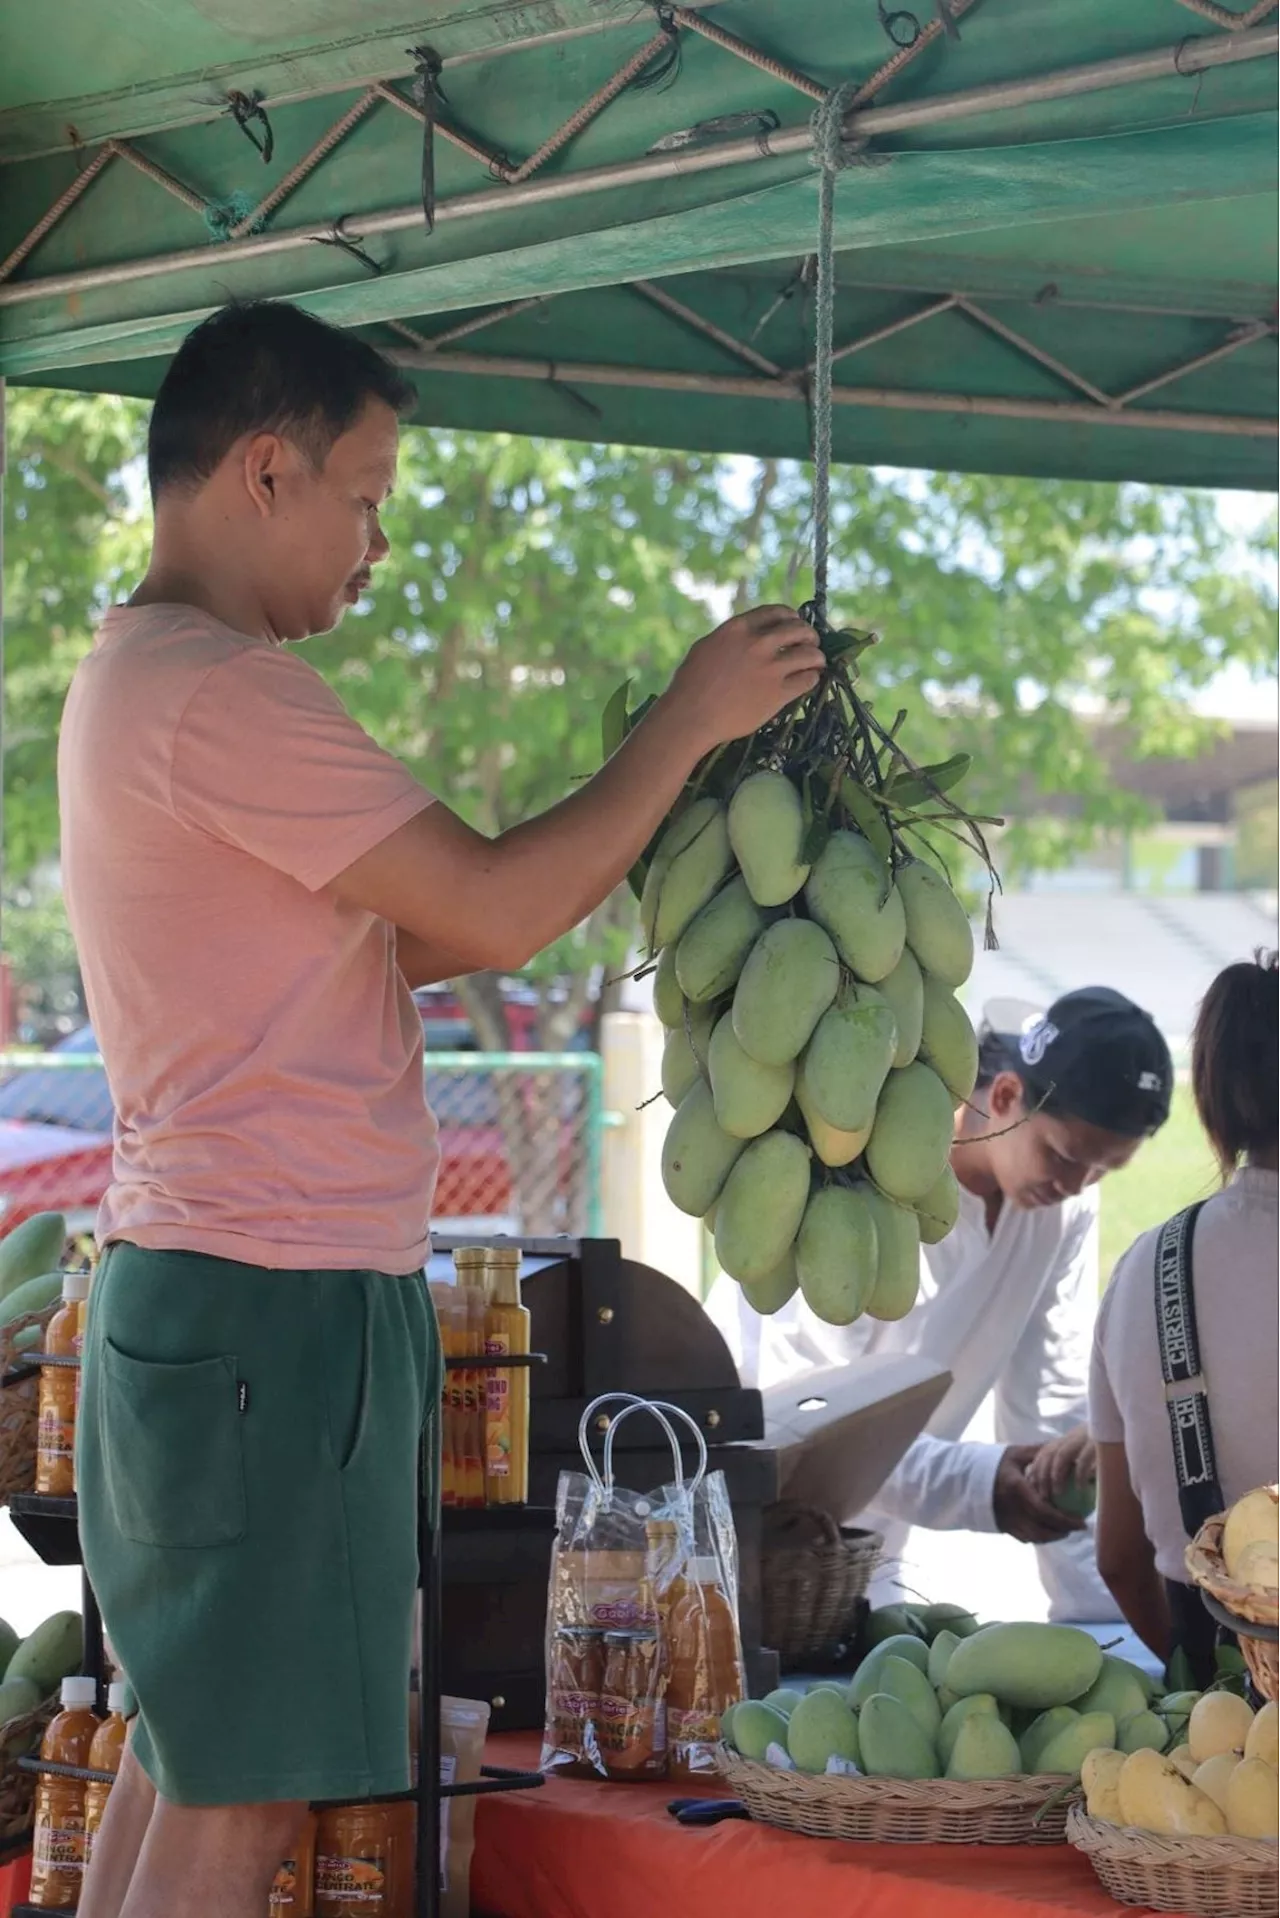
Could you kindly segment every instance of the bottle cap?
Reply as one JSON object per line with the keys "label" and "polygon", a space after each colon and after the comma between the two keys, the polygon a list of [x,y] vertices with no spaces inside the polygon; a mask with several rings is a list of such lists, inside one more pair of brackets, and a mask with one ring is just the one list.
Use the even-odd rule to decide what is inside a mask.
{"label": "bottle cap", "polygon": [[503,1269],[519,1269],[523,1257],[521,1248],[512,1241],[502,1238],[494,1239],[487,1255],[489,1262],[496,1267]]}
{"label": "bottle cap", "polygon": [[69,1272],[64,1275],[61,1295],[64,1302],[80,1302],[86,1300],[89,1295],[91,1276],[88,1272]]}
{"label": "bottle cap", "polygon": [[115,1680],[108,1687],[108,1711],[127,1718],[132,1715],[134,1708],[134,1701],[131,1687],[126,1680]]}
{"label": "bottle cap", "polygon": [[455,1269],[460,1273],[483,1267],[489,1255],[487,1247],[478,1245],[474,1245],[456,1249],[453,1254]]}
{"label": "bottle cap", "polygon": [[97,1683],[91,1676],[74,1676],[63,1679],[59,1700],[64,1709],[71,1709],[93,1707],[97,1701]]}

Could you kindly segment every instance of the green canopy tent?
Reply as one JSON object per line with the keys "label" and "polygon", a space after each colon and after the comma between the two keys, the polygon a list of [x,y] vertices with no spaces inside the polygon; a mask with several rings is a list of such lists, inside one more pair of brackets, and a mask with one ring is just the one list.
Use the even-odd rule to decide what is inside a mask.
{"label": "green canopy tent", "polygon": [[231,295],[287,296],[376,340],[415,372],[426,421],[600,439],[803,457],[817,192],[807,124],[816,99],[850,80],[849,167],[837,191],[836,458],[894,464],[1269,488],[1275,471],[1275,0],[1241,12],[1204,0],[702,0],[425,0],[407,21],[399,0],[62,0],[47,12],[23,0],[0,0],[0,378],[147,394],[192,321]]}

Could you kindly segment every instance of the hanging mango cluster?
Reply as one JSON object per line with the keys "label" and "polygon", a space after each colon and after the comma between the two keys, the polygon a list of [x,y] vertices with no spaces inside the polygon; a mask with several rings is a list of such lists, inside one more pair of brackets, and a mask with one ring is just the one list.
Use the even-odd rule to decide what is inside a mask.
{"label": "hanging mango cluster", "polygon": [[[948,835],[975,853],[997,883],[982,826],[949,796],[969,768],[968,754],[920,768],[897,741],[904,713],[887,730],[856,690],[859,656],[877,635],[822,631],[828,666],[817,688],[745,742],[719,750],[702,763],[630,881],[638,895],[657,1012],[666,1030],[661,1089],[674,1110],[661,1167],[671,1202],[713,1229],[718,1262],[762,1314],[778,1311],[797,1291],[827,1324],[904,1317],[917,1299],[920,1243],[942,1240],[958,1218],[958,1189],[948,1161],[956,1107],[973,1093],[979,1056],[975,1032],[955,993],[972,971],[974,945],[969,918],[932,846]],[[638,722],[650,702],[628,715],[625,686],[605,709],[605,754]]]}

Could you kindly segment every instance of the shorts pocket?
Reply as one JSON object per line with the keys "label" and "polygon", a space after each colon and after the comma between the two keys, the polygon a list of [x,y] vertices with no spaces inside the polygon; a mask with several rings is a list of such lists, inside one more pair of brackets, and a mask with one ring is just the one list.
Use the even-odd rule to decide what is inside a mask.
{"label": "shorts pocket", "polygon": [[99,1433],[106,1492],[116,1524],[123,1535],[145,1546],[197,1549],[235,1543],[244,1536],[247,1519],[240,1398],[236,1361],[227,1355],[187,1364],[134,1359],[105,1338],[100,1349]]}

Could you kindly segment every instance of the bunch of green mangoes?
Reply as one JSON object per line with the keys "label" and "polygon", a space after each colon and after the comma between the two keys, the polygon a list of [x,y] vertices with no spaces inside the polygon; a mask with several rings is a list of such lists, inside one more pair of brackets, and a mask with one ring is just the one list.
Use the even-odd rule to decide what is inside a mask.
{"label": "bunch of green mangoes", "polygon": [[[958,1607],[886,1608],[866,1640],[869,1646],[850,1684],[826,1682],[803,1693],[785,1690],[731,1707],[721,1727],[725,1743],[745,1757],[811,1773],[856,1770],[869,1776],[960,1781],[1029,1775],[1075,1777],[1092,1751],[1162,1751],[1177,1738],[1179,1700],[1160,1700],[1152,1682],[1137,1666],[1104,1653],[1092,1636],[1073,1627],[1028,1623],[983,1625]],[[893,1623],[906,1623],[907,1630],[888,1633]]]}
{"label": "bunch of green mangoes", "polygon": [[655,1007],[666,1030],[661,1087],[674,1112],[662,1157],[665,1188],[675,1206],[712,1224],[718,1261],[759,1312],[775,1312],[797,1292],[824,1322],[846,1326],[865,1313],[886,1321],[905,1317],[916,1300],[920,1243],[941,1240],[956,1222],[959,1192],[948,1162],[956,1109],[973,1092],[979,1063],[976,1034],[956,995],[973,968],[974,940],[966,912],[940,868],[848,823],[814,836],[801,790],[786,773],[768,768],[747,773],[727,798],[696,796],[669,824],[647,867],[640,908],[648,951],[656,958]]}

